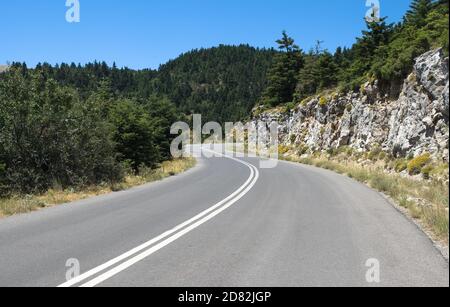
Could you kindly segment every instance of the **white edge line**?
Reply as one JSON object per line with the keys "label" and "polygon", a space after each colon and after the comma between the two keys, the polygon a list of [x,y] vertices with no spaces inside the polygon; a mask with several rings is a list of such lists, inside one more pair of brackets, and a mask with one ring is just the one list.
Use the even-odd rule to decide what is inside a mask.
{"label": "white edge line", "polygon": [[[109,261],[86,272],[58,286],[59,287],[70,287],[81,282],[90,277],[124,260],[145,249],[185,227],[190,224],[200,219],[224,204],[228,202],[238,195],[255,177],[259,179],[259,173],[256,167],[250,164],[235,158],[220,153],[214,152],[215,153],[245,165],[250,168],[251,174],[245,183],[237,190],[229,196],[215,205],[199,214],[187,221],[139,246]],[[243,197],[250,189],[246,189],[244,195],[240,195],[239,199]],[[201,150],[213,151],[204,148]],[[252,188],[257,180],[253,181]],[[206,222],[206,221],[193,228],[195,228]],[[255,172],[256,170],[256,175],[254,178]],[[174,240],[166,244],[173,242]],[[159,248],[159,249],[165,246],[165,245]],[[223,211],[222,209],[219,213]],[[192,230],[191,228],[188,232]],[[165,241],[160,243],[164,243]]]}

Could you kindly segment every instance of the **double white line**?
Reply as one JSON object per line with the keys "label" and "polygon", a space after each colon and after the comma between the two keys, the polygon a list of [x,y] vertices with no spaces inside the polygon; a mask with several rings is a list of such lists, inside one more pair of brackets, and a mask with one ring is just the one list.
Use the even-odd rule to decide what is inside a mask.
{"label": "double white line", "polygon": [[59,287],[69,287],[77,285],[81,287],[94,287],[125,270],[133,265],[146,258],[200,226],[213,218],[233,205],[251,190],[256,183],[259,177],[259,171],[255,166],[230,156],[221,154],[214,152],[214,154],[233,160],[246,166],[250,169],[250,175],[247,181],[237,190],[232,194],[220,202],[189,220],[164,233],[157,237],[117,257],[58,286]]}

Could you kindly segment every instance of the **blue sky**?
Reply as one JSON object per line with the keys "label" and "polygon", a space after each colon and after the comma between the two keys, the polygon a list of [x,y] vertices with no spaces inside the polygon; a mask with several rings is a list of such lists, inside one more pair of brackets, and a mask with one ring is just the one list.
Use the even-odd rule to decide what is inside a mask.
{"label": "blue sky", "polygon": [[[144,68],[156,68],[162,63],[194,48],[215,46],[221,44],[237,44],[246,43],[259,47],[276,47],[274,41],[279,38],[282,30],[286,30],[304,50],[309,50],[317,40],[323,40],[325,48],[334,51],[337,46],[350,46],[365,27],[363,19],[367,10],[366,0],[127,0],[80,0],[81,22],[74,24],[67,23],[65,19],[66,10],[65,0],[0,0],[0,64],[13,61],[24,61],[32,67],[39,62],[48,62],[53,64],[63,62],[85,63],[89,61],[103,60],[110,64],[115,61],[118,66],[126,66],[137,69]],[[380,0],[382,16],[388,16],[391,22],[399,22],[410,4],[410,0]]]}

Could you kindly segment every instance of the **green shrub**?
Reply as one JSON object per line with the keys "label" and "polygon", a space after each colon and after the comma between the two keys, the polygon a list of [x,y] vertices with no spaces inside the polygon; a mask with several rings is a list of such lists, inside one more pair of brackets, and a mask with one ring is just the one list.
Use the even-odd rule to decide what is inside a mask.
{"label": "green shrub", "polygon": [[88,99],[81,97],[76,89],[60,85],[54,80],[37,71],[30,71],[25,76],[22,70],[13,69],[6,75],[2,75],[0,83],[0,158],[6,166],[6,173],[0,177],[0,186],[5,186],[8,193],[31,194],[46,191],[56,183],[64,188],[85,186],[117,181],[122,178],[121,170],[116,160],[116,153],[110,125],[106,120],[105,111],[106,105],[102,99],[93,97]]}
{"label": "green shrub", "polygon": [[382,151],[381,151],[378,157],[379,160],[384,160],[388,157],[386,152]]}
{"label": "green shrub", "polygon": [[294,144],[296,142],[297,136],[296,134],[291,134],[290,139],[291,144]]}
{"label": "green shrub", "polygon": [[444,176],[448,177],[449,173],[449,164],[447,163],[440,163],[436,165],[435,165],[430,175],[437,176]]}
{"label": "green shrub", "polygon": [[408,168],[408,162],[404,160],[397,160],[395,163],[395,164],[394,168],[396,172],[400,173],[404,171]]}
{"label": "green shrub", "polygon": [[373,161],[378,160],[381,153],[382,153],[382,149],[380,147],[376,146],[368,153],[368,159],[372,160]]}
{"label": "green shrub", "polygon": [[336,156],[338,153],[338,151],[337,150],[333,148],[330,148],[326,150],[327,154],[332,157]]}
{"label": "green shrub", "polygon": [[320,97],[319,101],[319,105],[323,107],[327,106],[328,102],[328,101],[325,97],[321,96],[323,97]]}
{"label": "green shrub", "polygon": [[430,175],[434,168],[430,165],[426,165],[428,166],[423,167],[421,171],[421,173],[424,179],[430,179]]}
{"label": "green shrub", "polygon": [[309,147],[307,145],[303,144],[304,145],[299,146],[297,153],[300,157],[301,156],[305,154],[309,151]]}
{"label": "green shrub", "polygon": [[286,106],[286,111],[289,112],[295,109],[296,107],[296,103],[294,102],[289,102],[291,103],[287,103]]}
{"label": "green shrub", "polygon": [[353,156],[354,152],[354,149],[352,147],[348,146],[344,146],[342,147],[343,151],[342,152],[346,154],[349,157]]}
{"label": "green shrub", "polygon": [[407,168],[410,175],[416,175],[420,174],[423,168],[431,161],[431,157],[429,153],[428,153],[421,155],[411,160],[408,164]]}
{"label": "green shrub", "polygon": [[283,155],[287,153],[290,149],[288,146],[283,145],[279,145],[279,146],[278,150],[279,154]]}

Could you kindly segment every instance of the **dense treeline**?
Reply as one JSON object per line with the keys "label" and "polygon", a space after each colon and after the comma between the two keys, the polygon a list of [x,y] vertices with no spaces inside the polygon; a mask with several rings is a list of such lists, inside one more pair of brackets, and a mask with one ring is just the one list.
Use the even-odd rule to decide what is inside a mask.
{"label": "dense treeline", "polygon": [[[178,107],[179,111],[185,114],[197,113],[202,114],[205,120],[212,120],[220,122],[241,120],[249,115],[251,110],[259,99],[263,90],[267,86],[266,75],[272,64],[274,56],[279,53],[272,49],[260,49],[251,47],[247,45],[233,46],[221,46],[212,48],[193,50],[163,65],[157,70],[142,70],[138,71],[125,68],[117,68],[115,64],[110,68],[105,62],[96,62],[87,64],[83,66],[74,64],[64,64],[53,66],[45,63],[37,65],[36,70],[42,72],[46,77],[54,80],[63,86],[75,87],[83,100],[99,88],[103,82],[107,82],[112,94],[117,97],[145,99],[155,95],[166,97]],[[15,63],[11,66],[23,71],[28,71],[26,64]]]}
{"label": "dense treeline", "polygon": [[179,117],[176,107],[166,98],[153,95],[146,98],[126,96],[135,89],[124,87],[124,95],[117,95],[110,79],[102,79],[98,84],[84,83],[68,82],[65,77],[56,76],[44,65],[30,71],[22,65],[16,65],[0,76],[0,194],[41,192],[56,186],[64,188],[116,182],[121,180],[127,170],[138,172],[141,167],[153,167],[165,160],[169,159],[170,127]]}
{"label": "dense treeline", "polygon": [[[326,50],[322,50],[319,42],[316,47],[307,53],[302,52],[292,39],[283,32],[283,39],[278,41],[282,54],[278,55],[268,76],[269,84],[263,99],[264,104],[271,106],[288,103],[297,103],[308,97],[324,90],[339,87],[342,91],[357,90],[365,82],[377,79],[383,91],[394,97],[399,93],[400,87],[404,79],[412,70],[414,59],[421,54],[433,48],[442,47],[448,55],[449,18],[448,11],[448,0],[413,0],[410,9],[406,14],[403,21],[397,24],[389,24],[386,17],[378,21],[367,22],[367,28],[351,48],[338,48],[334,54]],[[290,61],[294,53],[297,60]],[[291,84],[296,84],[295,89]]]}
{"label": "dense treeline", "polygon": [[195,50],[182,55],[178,58],[162,66],[159,71],[155,84],[156,92],[168,95],[173,102],[177,104],[182,112],[188,114],[197,113],[202,114],[205,120],[213,120],[219,122],[231,121],[233,122],[241,120],[249,115],[256,102],[260,99],[262,91],[266,86],[266,74],[272,63],[273,58],[276,53],[274,50],[258,49],[244,45],[235,47],[231,46],[220,46],[215,48]]}
{"label": "dense treeline", "polygon": [[243,45],[239,46],[220,46],[216,48],[196,50],[183,55],[161,67],[158,71],[110,67],[105,62],[95,62],[84,65],[62,64],[54,66],[44,63],[30,69],[23,63],[13,63],[10,68],[0,75],[0,196],[9,193],[30,193],[43,191],[54,186],[65,188],[120,181],[127,171],[139,172],[142,167],[156,167],[160,162],[170,159],[170,144],[173,138],[170,134],[171,125],[181,119],[186,119],[183,114],[200,113],[207,120],[224,121],[241,119],[248,115],[266,85],[266,73],[272,62],[275,51],[257,49]]}

